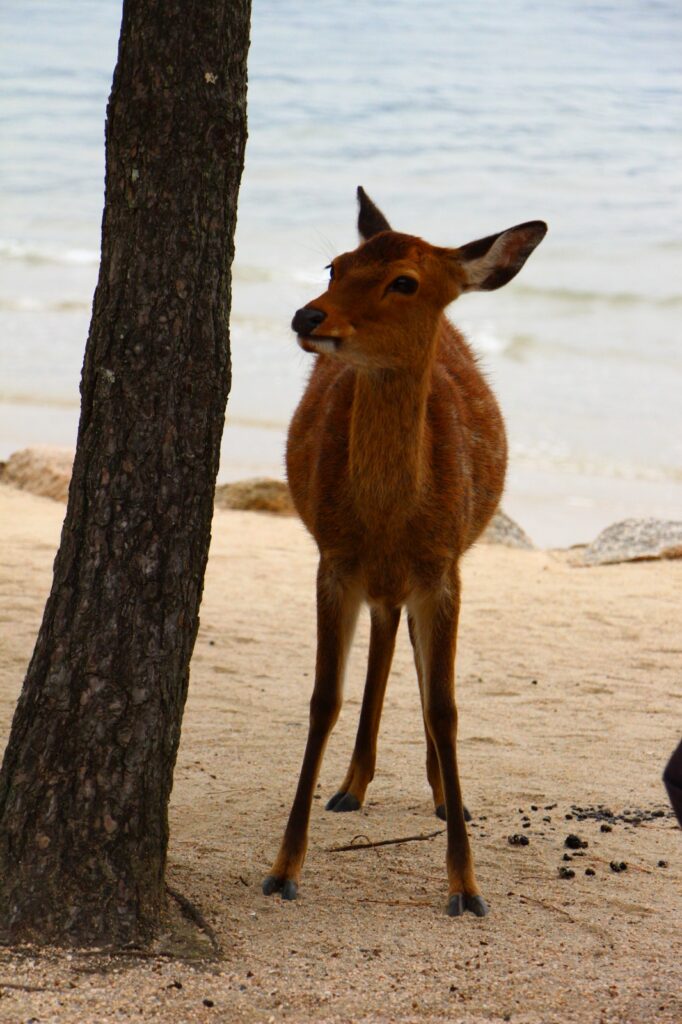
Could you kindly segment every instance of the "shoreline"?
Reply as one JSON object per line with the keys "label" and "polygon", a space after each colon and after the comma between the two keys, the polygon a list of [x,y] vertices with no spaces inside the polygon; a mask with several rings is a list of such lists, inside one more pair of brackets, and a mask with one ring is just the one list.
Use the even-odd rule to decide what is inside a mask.
{"label": "shoreline", "polygon": [[[549,466],[537,467],[511,458],[501,507],[522,527],[536,547],[547,550],[564,549],[591,543],[601,531],[615,523],[630,518],[653,518],[682,521],[682,481],[630,479],[556,470]],[[236,415],[227,421],[223,438],[221,462],[216,484],[221,485],[256,477],[265,477],[285,481],[284,449],[287,427],[274,424],[259,424]],[[6,460],[15,453],[29,447],[57,447],[74,449],[77,426],[77,409],[56,403],[50,407],[0,402],[0,460]],[[17,417],[18,408],[26,409],[25,415]]]}

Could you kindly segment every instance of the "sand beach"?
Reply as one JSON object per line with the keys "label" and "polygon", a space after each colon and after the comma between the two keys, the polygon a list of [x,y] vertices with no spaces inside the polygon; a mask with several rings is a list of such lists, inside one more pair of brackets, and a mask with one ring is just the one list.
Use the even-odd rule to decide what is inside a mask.
{"label": "sand beach", "polygon": [[[492,910],[487,919],[445,917],[444,835],[407,841],[440,830],[427,787],[417,688],[406,629],[401,626],[380,736],[377,774],[361,812],[326,814],[324,804],[344,774],[358,718],[368,630],[363,617],[353,649],[343,710],[323,765],[300,896],[293,904],[262,896],[260,885],[278,845],[302,756],[314,659],[314,544],[294,517],[217,509],[201,619],[172,798],[168,883],[202,910],[220,949],[199,959],[166,956],[162,935],[156,954],[142,958],[34,949],[0,950],[0,1022],[109,1022],[124,1020],[183,1022],[515,1022],[519,1024],[672,1024],[682,1019],[679,925],[682,913],[682,839],[660,780],[665,760],[679,738],[682,719],[680,608],[682,561],[675,559],[578,568],[576,550],[518,550],[495,544],[478,545],[464,558],[464,595],[457,666],[461,769],[479,881]],[[5,738],[47,596],[65,505],[0,483],[0,714]],[[342,852],[332,847],[388,840],[401,842]],[[565,845],[570,834],[587,844],[577,849]]]}

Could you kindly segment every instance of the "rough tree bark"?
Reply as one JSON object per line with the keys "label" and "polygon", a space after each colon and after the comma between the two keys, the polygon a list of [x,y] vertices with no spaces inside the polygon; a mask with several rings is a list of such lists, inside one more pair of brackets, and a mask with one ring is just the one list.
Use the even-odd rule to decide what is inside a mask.
{"label": "rough tree bark", "polygon": [[43,622],[16,711],[0,777],[0,936],[4,939],[91,945],[145,944],[155,934],[164,897],[164,873],[168,834],[167,812],[209,543],[214,491],[230,376],[228,324],[233,236],[246,136],[246,74],[251,0],[124,0],[119,55],[106,117],[106,187],[101,264],[81,382],[82,405],[77,449],[65,521]]}

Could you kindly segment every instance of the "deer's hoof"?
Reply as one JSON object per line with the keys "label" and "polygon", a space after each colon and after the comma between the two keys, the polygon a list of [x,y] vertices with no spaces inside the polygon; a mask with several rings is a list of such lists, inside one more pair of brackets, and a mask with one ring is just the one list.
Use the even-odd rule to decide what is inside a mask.
{"label": "deer's hoof", "polygon": [[275,892],[280,892],[282,900],[293,900],[297,898],[298,890],[298,884],[292,880],[272,875],[268,875],[264,880],[262,884],[262,891],[267,897]]}
{"label": "deer's hoof", "polygon": [[349,812],[359,810],[361,806],[360,801],[352,794],[347,792],[339,791],[331,797],[326,806],[326,810],[338,812]]}
{"label": "deer's hoof", "polygon": [[479,895],[470,895],[459,893],[455,893],[449,899],[447,910],[447,914],[454,917],[463,915],[466,910],[478,917],[483,917],[487,915],[489,911],[486,901]]}
{"label": "deer's hoof", "polygon": [[292,880],[286,880],[283,885],[281,891],[281,898],[284,900],[296,900],[298,893],[298,884]]}
{"label": "deer's hoof", "polygon": [[[438,817],[445,822],[446,816],[445,804],[441,802],[436,808],[435,812]],[[472,820],[472,816],[466,806],[463,807],[464,819],[466,823]]]}

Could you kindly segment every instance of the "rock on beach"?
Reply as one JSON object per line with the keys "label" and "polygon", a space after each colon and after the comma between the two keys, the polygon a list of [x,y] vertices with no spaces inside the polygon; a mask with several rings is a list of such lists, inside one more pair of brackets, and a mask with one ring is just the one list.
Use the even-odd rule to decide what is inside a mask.
{"label": "rock on beach", "polygon": [[580,564],[588,566],[611,564],[642,560],[682,558],[682,522],[649,518],[630,518],[612,525],[600,533],[596,539],[580,553]]}

